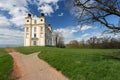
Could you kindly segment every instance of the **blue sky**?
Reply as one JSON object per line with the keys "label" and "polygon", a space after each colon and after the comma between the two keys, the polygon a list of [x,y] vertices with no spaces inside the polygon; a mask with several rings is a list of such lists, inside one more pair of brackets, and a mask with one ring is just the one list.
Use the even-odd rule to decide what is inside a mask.
{"label": "blue sky", "polygon": [[[74,15],[71,14],[69,9],[65,6],[65,4],[64,0],[1,0],[0,3],[0,46],[23,46],[23,31],[24,19],[27,14],[30,13],[33,15],[41,16],[39,15],[44,12],[47,20],[47,24],[51,23],[53,31],[60,31],[63,35],[65,42],[66,43],[67,43],[71,40],[81,40],[85,39],[85,40],[93,36],[97,36],[100,37],[102,32],[105,30],[107,30],[108,29],[104,27],[100,27],[102,26],[97,24],[93,25],[84,25],[80,31],[80,29],[78,24],[77,21],[75,21]],[[118,18],[117,18],[114,16],[111,17],[107,19],[113,23],[117,23]],[[116,37],[118,37],[117,35]]]}

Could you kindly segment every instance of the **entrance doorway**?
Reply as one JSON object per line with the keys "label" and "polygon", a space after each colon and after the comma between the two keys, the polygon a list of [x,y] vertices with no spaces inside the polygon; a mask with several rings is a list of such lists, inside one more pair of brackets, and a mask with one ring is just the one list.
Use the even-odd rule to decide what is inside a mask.
{"label": "entrance doorway", "polygon": [[33,41],[33,45],[36,46],[37,46],[37,41]]}

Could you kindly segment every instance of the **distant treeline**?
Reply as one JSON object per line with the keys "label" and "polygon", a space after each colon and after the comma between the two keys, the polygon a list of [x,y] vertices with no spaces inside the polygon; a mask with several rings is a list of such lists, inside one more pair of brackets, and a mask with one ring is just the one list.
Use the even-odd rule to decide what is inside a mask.
{"label": "distant treeline", "polygon": [[84,40],[80,41],[74,40],[70,41],[67,45],[66,43],[66,48],[100,48],[103,49],[101,48],[108,49],[112,48],[116,49],[120,49],[120,38],[116,38],[106,37],[99,38],[95,37],[92,37],[87,40],[85,42]]}

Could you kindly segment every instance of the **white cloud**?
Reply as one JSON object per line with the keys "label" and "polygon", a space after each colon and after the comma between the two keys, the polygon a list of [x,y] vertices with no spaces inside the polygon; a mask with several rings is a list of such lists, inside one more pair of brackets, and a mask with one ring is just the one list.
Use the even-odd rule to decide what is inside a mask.
{"label": "white cloud", "polygon": [[[24,22],[24,18],[27,14],[28,12],[29,14],[28,3],[28,2],[32,4],[33,2],[32,0],[21,0],[23,1],[19,0],[1,0],[0,3],[0,9],[3,10],[8,11],[8,13],[11,17],[10,21],[14,24],[19,27],[19,26],[23,26]],[[50,16],[52,12],[53,14],[55,10],[59,9],[59,6],[57,4],[59,0],[34,0],[34,3],[34,4],[38,6],[38,11],[39,9],[42,13],[46,13],[45,14]]]}
{"label": "white cloud", "polygon": [[3,28],[11,25],[10,21],[4,16],[0,15],[0,27],[4,27]]}
{"label": "white cloud", "polygon": [[[72,40],[79,40],[77,41],[85,40],[85,41],[92,37],[96,36],[98,38],[104,37],[108,37],[119,38],[120,36],[119,37],[120,33],[116,34],[118,35],[114,35],[113,33],[109,34],[111,33],[107,34],[103,34],[102,36],[102,32],[105,30],[100,29],[102,30],[98,30],[98,28],[86,25],[82,27],[80,31],[80,26],[71,26],[73,27],[68,26],[70,27],[60,28],[53,31],[59,31],[61,34],[62,32],[62,34],[64,38],[65,43],[68,43]],[[90,29],[91,31],[89,32],[90,31],[86,31]],[[93,33],[92,31],[93,30]]]}
{"label": "white cloud", "polygon": [[27,6],[27,1],[25,0],[20,1],[22,0],[4,0],[0,1],[0,9],[3,10],[8,11],[8,13],[11,17],[12,18],[8,19],[9,20],[5,22],[11,21],[11,23],[15,24],[17,26],[22,26],[23,27],[24,22],[24,18],[26,15],[28,11]]}
{"label": "white cloud", "polygon": [[47,15],[49,15],[50,16],[52,12],[53,14],[55,10],[59,9],[59,6],[57,4],[59,0],[33,0],[35,1],[31,0],[21,0],[23,1],[19,0],[1,0],[0,3],[0,10],[8,11],[8,14],[12,17],[8,20],[12,22],[10,23],[12,23],[19,27],[22,26],[23,27],[24,22],[24,18],[29,12],[30,14],[28,7],[28,3],[34,4],[33,3],[36,5],[37,5],[38,9],[39,10]]}
{"label": "white cloud", "polygon": [[67,39],[72,37],[75,32],[79,32],[78,31],[77,29],[73,27],[74,28],[70,28],[66,27],[68,28],[60,28],[53,31],[53,32],[57,31],[61,33],[62,33],[63,37]]}
{"label": "white cloud", "polygon": [[92,26],[88,26],[86,25],[81,28],[81,29],[80,31],[80,26],[78,25],[79,26],[74,26],[70,27],[69,25],[69,27],[61,28],[55,30],[52,32],[56,31],[60,32],[60,34],[61,32],[65,40],[65,43],[67,43],[72,40],[76,40],[81,39],[81,40],[86,38],[86,39],[90,37],[88,36],[92,36],[92,35],[88,33],[83,33],[85,34],[81,33],[83,35],[78,34],[80,35],[80,38],[76,37],[76,35],[73,35],[78,32],[85,31],[92,28]]}
{"label": "white cloud", "polygon": [[40,2],[41,4],[45,3],[49,3],[47,4],[51,3],[55,4],[60,0],[41,0]]}
{"label": "white cloud", "polygon": [[75,37],[74,40],[80,41],[84,40],[85,41],[94,36],[98,36],[96,37],[101,36],[101,33],[100,32],[96,32],[90,33],[84,32],[84,33],[79,36],[81,37]]}
{"label": "white cloud", "polygon": [[[78,26],[74,26],[70,27],[60,28],[53,31],[57,31],[61,32],[64,38],[65,43],[69,43],[69,41],[74,40],[78,40],[79,41],[83,40],[87,40],[91,37],[95,36],[99,37],[110,36],[105,34],[104,36],[103,34],[102,36],[102,31],[97,32],[99,31],[96,29],[98,31],[91,32],[85,31],[87,30],[91,29],[89,30],[94,30],[95,28],[91,26],[86,25],[82,26],[81,30],[79,24]],[[77,36],[75,35],[78,34]],[[79,36],[79,37],[78,38],[78,36]]]}
{"label": "white cloud", "polygon": [[4,44],[5,45],[22,45],[23,43],[23,31],[10,29],[6,28],[0,28],[0,45]]}
{"label": "white cloud", "polygon": [[17,16],[19,17],[14,17],[11,19],[10,20],[12,23],[19,27],[23,28],[24,20],[25,16]]}
{"label": "white cloud", "polygon": [[[0,45],[22,45],[23,43],[23,31],[19,30],[18,30],[15,28],[13,29],[12,26],[15,25],[15,27],[20,28],[23,28],[24,20],[25,17],[28,11],[29,11],[27,7],[28,3],[27,5],[27,0],[21,0],[23,1],[19,0],[1,0],[0,3],[0,10],[4,11],[8,11],[8,15],[3,15],[5,14],[0,15]],[[8,16],[9,14],[10,18],[6,17],[7,16]],[[11,27],[12,29],[10,29]]]}
{"label": "white cloud", "polygon": [[62,13],[58,14],[58,16],[63,16],[64,14],[65,13]]}
{"label": "white cloud", "polygon": [[78,32],[79,31],[74,28],[70,28],[66,27],[68,28],[60,28],[53,31],[53,32],[57,31],[61,33],[64,38],[65,43],[67,43],[71,40],[74,39],[74,33]]}
{"label": "white cloud", "polygon": [[57,4],[59,0],[37,0],[36,3],[39,7],[38,6],[38,10],[39,10],[46,15],[52,16],[51,15],[51,13],[54,13],[58,8],[59,10],[59,8],[58,4]]}
{"label": "white cloud", "polygon": [[89,37],[91,35],[87,33],[86,33],[81,36],[83,37]]}
{"label": "white cloud", "polygon": [[40,10],[42,10],[40,11],[46,15],[49,15],[49,17],[51,13],[54,13],[52,6],[48,5],[49,4],[45,4],[41,6],[37,9]]}
{"label": "white cloud", "polygon": [[84,32],[79,38],[77,37],[73,39],[75,40],[79,40],[77,41],[85,40],[85,41],[92,37],[102,38],[105,37],[118,38],[120,37],[120,35],[119,37],[120,33],[116,34],[116,35],[112,33],[106,34],[102,34],[102,32],[94,32],[90,33]]}
{"label": "white cloud", "polygon": [[81,27],[79,25],[78,28],[80,28],[81,31],[84,31],[92,28],[92,26],[85,25]]}

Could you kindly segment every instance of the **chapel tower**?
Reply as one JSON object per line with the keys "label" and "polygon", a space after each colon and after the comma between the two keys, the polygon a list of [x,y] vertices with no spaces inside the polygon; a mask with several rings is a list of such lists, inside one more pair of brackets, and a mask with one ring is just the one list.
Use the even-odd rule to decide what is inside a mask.
{"label": "chapel tower", "polygon": [[25,18],[24,33],[24,46],[51,46],[52,44],[52,29],[50,25],[47,26],[46,23],[46,19],[44,14],[42,12],[40,17],[37,17],[36,15],[32,17],[31,14],[27,14],[29,15]]}

